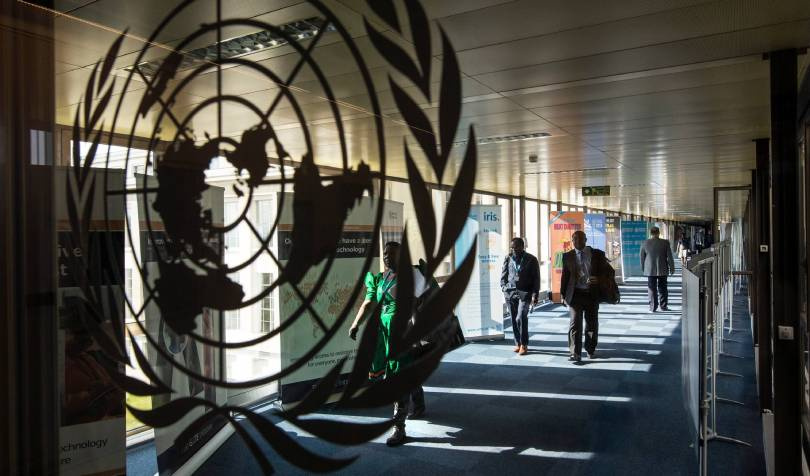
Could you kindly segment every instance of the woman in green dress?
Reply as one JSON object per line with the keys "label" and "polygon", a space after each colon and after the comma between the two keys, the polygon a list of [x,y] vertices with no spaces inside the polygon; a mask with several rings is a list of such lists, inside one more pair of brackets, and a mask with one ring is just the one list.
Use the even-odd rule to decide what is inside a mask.
{"label": "woman in green dress", "polygon": [[[375,352],[369,372],[369,379],[375,380],[396,374],[407,364],[408,357],[396,357],[389,355],[391,332],[391,323],[396,312],[396,284],[399,243],[395,242],[389,242],[384,245],[383,258],[385,269],[382,273],[374,274],[368,273],[365,279],[365,284],[367,289],[365,299],[358,311],[350,330],[350,338],[355,339],[360,325],[370,306],[379,302],[381,306],[380,321]],[[405,442],[405,421],[410,395],[406,393],[394,406],[394,430],[386,443],[390,446],[396,446]],[[418,269],[414,269],[414,292],[416,296],[421,295],[426,289],[424,277]],[[421,388],[414,392],[419,395],[415,401],[414,415],[424,413],[424,400]]]}

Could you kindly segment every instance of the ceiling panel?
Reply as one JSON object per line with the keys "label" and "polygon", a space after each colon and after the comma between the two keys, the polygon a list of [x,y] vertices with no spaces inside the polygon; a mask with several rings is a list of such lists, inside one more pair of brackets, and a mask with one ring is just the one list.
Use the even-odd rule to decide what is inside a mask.
{"label": "ceiling panel", "polygon": [[[649,15],[634,16],[629,15],[622,19],[607,21],[586,27],[565,29],[560,27],[555,33],[545,34],[541,33],[526,39],[502,42],[461,52],[459,56],[462,66],[467,73],[473,75],[556,62],[572,58],[586,58],[609,53],[637,49],[645,46],[666,45],[684,41],[715,37],[734,32],[745,32],[769,25],[791,22],[797,19],[810,19],[810,3],[795,1],[773,2],[768,1],[752,2],[765,9],[745,8],[736,0],[719,2],[708,2],[688,8],[680,8]],[[477,25],[488,25],[495,29],[515,31],[510,24],[501,25],[489,17]],[[583,14],[579,10],[583,5],[578,7],[568,6],[561,10],[578,16]]]}
{"label": "ceiling panel", "polygon": [[[718,34],[711,36],[633,48],[582,57],[574,57],[523,67],[515,66],[480,74],[469,73],[495,90],[502,91],[603,77],[694,63],[701,63],[762,54],[764,52],[810,44],[810,21],[799,20],[788,24],[768,26],[745,31]],[[470,51],[469,56],[469,65],[462,60],[462,68],[488,63],[498,57],[498,52]]]}
{"label": "ceiling panel", "polygon": [[[531,132],[549,132],[551,137],[478,146],[479,171],[475,186],[480,190],[685,218],[712,216],[712,186],[747,184],[754,161],[753,139],[769,135],[769,66],[761,54],[781,48],[810,46],[810,2],[754,0],[628,0],[623,2],[543,0],[424,1],[429,18],[439,20],[460,54],[464,101],[458,139],[473,124],[479,137],[507,136]],[[102,57],[121,29],[130,29],[115,67],[119,89],[144,40],[176,2],[152,0],[141,2],[64,0],[56,8],[71,14],[56,18],[57,121],[70,125],[89,76],[88,68]],[[369,69],[382,112],[389,174],[405,177],[402,143],[415,144],[397,109],[390,90],[389,75],[413,97],[434,124],[438,117],[439,75],[431,78],[432,103],[381,59],[365,33],[364,14],[382,32],[389,28],[369,11],[365,0],[327,0],[354,38]],[[326,33],[312,53],[340,104],[350,162],[378,163],[376,122],[371,113],[372,102],[357,67],[337,33]],[[313,70],[305,66],[296,76],[291,94],[303,109],[319,163],[340,166],[342,154],[332,112],[323,88]],[[227,18],[250,17],[278,24],[313,16],[315,8],[306,2],[290,0],[225,0],[222,14]],[[222,90],[245,99],[265,111],[282,89],[257,71],[241,67],[224,68]],[[186,16],[168,25],[159,38],[160,44],[148,49],[146,59],[162,59],[201,23],[212,21],[214,0],[199,0]],[[280,101],[270,122],[294,158],[307,151],[297,116],[289,101]],[[215,72],[198,76],[182,93],[172,108],[180,118],[218,91]],[[286,80],[301,58],[290,45],[246,55]],[[236,138],[257,122],[255,114],[231,103],[224,108],[224,134]],[[145,87],[141,80],[129,84],[120,122],[124,129],[133,123]],[[217,129],[215,108],[208,108],[191,122],[196,134]],[[613,197],[581,198],[581,185],[611,185]],[[138,119],[138,133],[149,134],[155,127],[156,113]],[[455,174],[465,147],[459,145],[452,155],[447,179]],[[432,67],[435,73],[441,68],[440,41],[435,41]],[[190,48],[215,42],[214,34],[199,38]],[[412,49],[411,38],[394,38],[406,50]],[[226,37],[252,31],[250,27],[226,31]],[[164,135],[173,135],[171,120],[163,120]],[[810,62],[803,54],[799,66],[800,78]],[[187,73],[181,73],[169,86],[174,88]],[[414,151],[423,171],[429,175],[418,152]],[[738,201],[723,209],[739,210]]]}

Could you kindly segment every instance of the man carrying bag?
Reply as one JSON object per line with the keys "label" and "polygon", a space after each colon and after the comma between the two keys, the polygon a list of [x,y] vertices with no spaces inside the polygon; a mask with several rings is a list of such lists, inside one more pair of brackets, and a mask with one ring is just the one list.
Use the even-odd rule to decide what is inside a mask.
{"label": "man carrying bag", "polygon": [[583,336],[582,321],[585,320],[584,347],[590,359],[594,359],[598,340],[598,316],[599,304],[603,302],[615,304],[620,300],[618,288],[615,282],[615,272],[609,264],[603,251],[586,246],[587,238],[583,231],[576,231],[572,236],[574,249],[563,254],[563,267],[560,291],[563,303],[569,308],[570,321],[568,337],[570,355],[569,360],[576,363],[581,362],[581,353],[583,346]]}

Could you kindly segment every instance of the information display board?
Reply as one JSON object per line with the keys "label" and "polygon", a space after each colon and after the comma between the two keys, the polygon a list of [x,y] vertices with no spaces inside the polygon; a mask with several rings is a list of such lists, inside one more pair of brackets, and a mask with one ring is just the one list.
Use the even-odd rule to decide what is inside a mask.
{"label": "information display board", "polygon": [[580,212],[552,211],[550,214],[549,226],[550,246],[550,255],[552,258],[552,300],[555,302],[560,302],[560,286],[563,267],[563,254],[573,249],[572,234],[576,231],[580,230],[584,231],[585,225],[585,214]]}
{"label": "information display board", "polygon": [[[124,298],[123,294],[124,232],[124,204],[121,196],[106,196],[104,186],[97,185],[91,200],[91,220],[87,249],[90,256],[84,255],[71,230],[67,205],[64,199],[57,200],[57,216],[58,278],[57,301],[59,314],[58,337],[58,365],[61,424],[59,429],[60,475],[110,474],[124,474],[126,470],[125,453],[125,426],[124,393],[113,381],[109,373],[116,365],[94,342],[85,324],[85,320],[94,318],[84,311],[82,293],[78,283],[80,278],[72,273],[84,268],[84,259],[91,267],[88,276],[88,284],[99,291],[106,316],[120,321],[119,329],[123,328]],[[124,189],[124,170],[105,170],[103,176],[97,169],[90,169],[88,179],[99,183],[106,179],[111,189]],[[68,168],[57,168],[55,175],[56,197],[67,197]],[[109,321],[104,321],[101,328],[111,335],[115,332]]]}
{"label": "information display board", "polygon": [[585,231],[588,245],[595,249],[606,251],[606,216],[603,214],[589,214],[591,213],[585,215]]}
{"label": "information display board", "polygon": [[[363,279],[363,266],[368,255],[374,257],[369,272],[379,273],[381,245],[372,249],[376,205],[371,199],[365,198],[353,207],[344,223],[337,251],[320,291],[312,297],[311,306],[326,326],[331,327],[347,305],[357,281]],[[336,392],[345,384],[355,357],[358,343],[349,337],[349,329],[358,309],[364,298],[366,291],[363,287],[342,326],[324,347],[301,368],[282,378],[280,382],[281,401],[285,404],[296,402],[303,398],[342,357],[347,357],[346,373],[342,375],[336,386]],[[280,352],[282,369],[295,362],[311,349],[324,335],[324,331],[308,310],[280,335]],[[278,255],[282,268],[288,263],[292,250],[292,232],[294,224],[293,205],[293,194],[288,194],[284,200],[284,206],[280,212],[278,238]],[[384,206],[384,216],[379,243],[383,244],[387,241],[401,241],[404,227],[402,203],[385,201]],[[279,308],[282,323],[291,317],[301,304],[301,297],[288,282],[279,286]],[[310,269],[296,286],[306,297],[321,277],[324,261]]]}
{"label": "information display board", "polygon": [[617,282],[623,283],[622,264],[621,217],[606,217],[606,246],[605,250],[606,256],[615,272]]}
{"label": "information display board", "polygon": [[642,271],[640,261],[640,249],[647,237],[648,223],[645,221],[621,221],[621,228],[622,247],[623,265],[623,275],[625,279],[636,276],[642,276]]}
{"label": "information display board", "polygon": [[472,274],[464,294],[455,309],[466,339],[487,338],[503,338],[504,298],[500,286],[501,268],[505,255],[502,245],[502,210],[500,205],[472,205],[465,227],[455,245],[455,266],[459,267],[470,251],[473,242],[477,236],[477,249],[473,250],[477,255]]}
{"label": "information display board", "polygon": [[[700,408],[703,377],[703,361],[702,330],[703,324],[700,314],[700,278],[689,270],[683,270],[683,301],[681,321],[682,325],[682,388],[684,405],[689,415],[690,424],[688,426],[693,442],[697,443],[699,439],[700,423]],[[695,444],[696,452],[699,445]]]}
{"label": "information display board", "polygon": [[[166,322],[155,299],[151,299],[144,307],[143,315],[147,331],[160,346],[162,352],[143,348],[152,368],[162,381],[173,389],[172,394],[160,394],[152,397],[152,407],[157,408],[180,398],[195,397],[223,406],[228,398],[225,389],[190,378],[179,366],[212,379],[220,379],[220,352],[212,346],[205,345],[187,335],[175,333]],[[191,459],[198,461],[213,453],[224,440],[216,437],[221,431],[231,431],[223,417],[208,418],[198,425],[193,423],[211,411],[209,407],[197,406],[172,425],[155,429],[155,442],[158,470],[161,475],[172,474],[182,470],[193,471],[189,466]],[[141,237],[136,253],[144,276],[143,287],[144,297],[154,292],[161,275],[161,265],[171,254],[166,249],[170,244],[160,212],[154,208],[156,193],[147,193],[138,203],[138,219],[129,218],[132,235]],[[201,195],[200,206],[210,215],[213,226],[222,226],[224,221],[224,188],[207,185]],[[205,307],[195,318],[196,331],[213,340],[220,340],[220,311]],[[136,174],[137,189],[157,190],[158,184],[156,177]],[[217,234],[209,234],[203,240],[206,246],[221,253],[221,244]],[[178,437],[189,430],[194,432],[185,445],[178,443]],[[197,269],[190,259],[184,259],[182,263],[192,269]]]}

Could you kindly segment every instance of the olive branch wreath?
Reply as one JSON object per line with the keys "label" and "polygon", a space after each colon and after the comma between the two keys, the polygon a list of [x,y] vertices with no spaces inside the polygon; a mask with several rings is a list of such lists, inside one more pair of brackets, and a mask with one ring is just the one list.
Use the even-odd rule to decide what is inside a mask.
{"label": "olive branch wreath", "polygon": [[[364,329],[347,383],[340,390],[336,387],[348,358],[342,358],[294,408],[269,410],[269,418],[250,409],[231,405],[221,405],[195,397],[182,397],[147,411],[126,405],[132,414],[144,424],[159,428],[172,425],[199,406],[209,411],[188,426],[177,438],[176,444],[188,443],[202,424],[216,417],[224,418],[244,441],[265,474],[275,471],[259,443],[243,424],[249,422],[269,446],[282,457],[306,471],[323,472],[338,470],[352,463],[358,456],[336,459],[314,453],[298,443],[275,423],[283,420],[323,440],[338,445],[357,445],[373,440],[392,427],[393,419],[372,423],[354,423],[310,416],[323,407],[337,390],[340,394],[335,408],[344,410],[372,408],[391,404],[434,372],[449,346],[455,329],[449,325],[454,307],[461,298],[473,270],[476,246],[475,242],[460,266],[440,289],[430,295],[418,309],[414,304],[412,274],[402,272],[398,277],[397,310],[392,321],[390,354],[403,355],[428,337],[437,344],[399,373],[370,384],[366,377],[375,351],[379,327],[380,303],[375,306]],[[116,81],[112,71],[126,31],[115,40],[103,61],[96,62],[74,119],[71,172],[67,180],[67,205],[73,245],[82,250],[80,258],[70,263],[80,291],[79,307],[75,311],[95,342],[115,365],[106,369],[114,384],[125,392],[140,396],[170,395],[174,391],[156,374],[130,332],[132,354],[149,383],[126,375],[122,368],[133,365],[125,350],[126,329],[118,316],[123,315],[110,285],[105,291],[99,283],[90,285],[90,273],[100,273],[112,284],[111,271],[90,259],[90,227],[97,175],[90,173],[104,132],[105,122],[100,122],[113,94]],[[439,237],[430,191],[413,158],[407,137],[402,140],[411,197],[417,212],[417,222],[427,255],[424,277],[429,281],[460,235],[469,213],[477,166],[476,135],[470,125],[464,153],[450,197]],[[418,146],[431,167],[437,183],[441,184],[450,160],[461,111],[461,76],[455,52],[441,25],[442,65],[440,74],[438,134],[416,101],[389,75],[389,82],[396,105]],[[403,0],[411,31],[405,32],[393,0],[368,0],[369,7],[403,43],[412,43],[417,62],[402,48],[364,18],[365,29],[380,55],[422,94],[429,103],[433,102],[431,87],[432,37],[427,16],[419,0]],[[407,230],[401,238],[400,269],[410,268]],[[80,144],[83,140],[91,144],[82,158]],[[112,333],[103,330],[108,320]]]}

